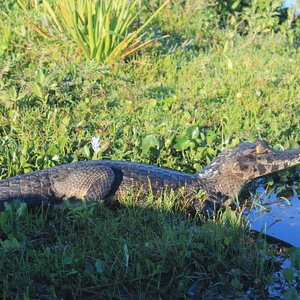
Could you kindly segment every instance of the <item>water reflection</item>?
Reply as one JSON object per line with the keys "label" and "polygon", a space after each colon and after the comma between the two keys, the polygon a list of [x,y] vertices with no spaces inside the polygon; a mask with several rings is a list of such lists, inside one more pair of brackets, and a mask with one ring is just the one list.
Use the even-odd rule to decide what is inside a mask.
{"label": "water reflection", "polygon": [[264,233],[265,235],[279,240],[296,247],[300,247],[300,183],[299,176],[295,170],[293,174],[287,177],[278,177],[279,179],[273,186],[271,190],[266,186],[266,179],[260,179],[257,191],[257,195],[255,198],[252,209],[246,212],[247,218],[250,224],[252,230]]}
{"label": "water reflection", "polygon": [[280,269],[273,274],[273,279],[272,283],[268,285],[267,289],[268,293],[268,299],[274,300],[277,299],[285,299],[283,295],[284,292],[291,287],[291,285],[297,286],[297,283],[294,279],[292,283],[287,282],[285,279],[283,274],[285,269],[293,269],[291,261],[288,258],[284,257],[277,256],[276,258],[275,256],[275,261],[280,265]]}
{"label": "water reflection", "polygon": [[[264,233],[268,237],[274,238],[276,240],[296,247],[300,247],[300,178],[296,168],[292,173],[280,172],[275,180],[272,188],[270,189],[267,184],[268,179],[260,179],[257,181],[258,185],[256,189],[257,193],[254,199],[253,208],[248,210],[245,214],[253,231]],[[277,254],[272,260],[279,266],[276,272],[273,273],[273,280],[267,287],[268,299],[286,299],[284,293],[292,286],[297,287],[299,278],[289,282],[285,279],[284,273],[286,269],[293,269],[291,261],[286,255]],[[282,245],[281,246],[273,245],[279,249]],[[295,299],[298,299],[299,294]]]}

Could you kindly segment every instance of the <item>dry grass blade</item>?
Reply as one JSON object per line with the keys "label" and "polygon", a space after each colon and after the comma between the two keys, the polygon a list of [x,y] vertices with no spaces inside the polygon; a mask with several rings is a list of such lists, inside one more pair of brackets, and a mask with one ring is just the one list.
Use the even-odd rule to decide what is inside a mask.
{"label": "dry grass blade", "polygon": [[43,31],[40,27],[33,23],[29,20],[25,20],[26,22],[32,29],[45,38],[49,40],[52,39],[52,36],[49,35]]}
{"label": "dry grass blade", "polygon": [[47,0],[44,0],[43,3],[43,4],[45,8],[48,12],[55,23],[55,24],[60,32],[63,32],[62,27],[58,19],[58,18],[52,8]]}

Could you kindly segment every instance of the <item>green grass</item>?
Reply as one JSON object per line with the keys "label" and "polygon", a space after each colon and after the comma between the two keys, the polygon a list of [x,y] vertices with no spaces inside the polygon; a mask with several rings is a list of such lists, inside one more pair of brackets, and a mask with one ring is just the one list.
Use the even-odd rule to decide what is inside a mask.
{"label": "green grass", "polygon": [[188,218],[183,211],[174,208],[176,196],[165,196],[163,204],[161,198],[154,200],[151,196],[142,203],[138,203],[133,199],[126,199],[120,208],[112,210],[96,205],[64,206],[58,210],[47,208],[32,212],[11,207],[0,213],[1,239],[1,287],[3,298],[21,297],[26,295],[31,298],[46,296],[53,298],[79,297],[140,299],[161,297],[171,299],[183,297],[187,287],[197,280],[201,281],[201,294],[218,282],[218,291],[230,291],[236,296],[240,295],[239,289],[232,289],[238,283],[246,288],[252,287],[255,280],[260,286],[269,276],[261,272],[270,268],[265,260],[261,242],[249,244],[249,235],[237,220],[226,218],[217,222],[202,223],[200,219]]}
{"label": "green grass", "polygon": [[[192,173],[202,168],[214,158],[221,149],[246,141],[262,138],[278,149],[299,148],[300,134],[300,79],[299,70],[300,52],[282,32],[254,36],[240,36],[228,29],[219,29],[213,26],[218,20],[205,22],[213,16],[198,13],[190,18],[176,10],[169,23],[167,14],[161,14],[155,26],[160,26],[157,34],[170,33],[169,38],[124,62],[109,66],[85,60],[72,42],[64,41],[57,43],[43,39],[27,26],[21,11],[13,1],[6,1],[1,7],[0,40],[0,44],[0,179],[68,162],[105,157],[150,163]],[[141,204],[136,197],[122,199],[121,205],[110,209],[97,205],[85,205],[73,208],[65,205],[60,209],[47,208],[26,211],[22,205],[0,212],[0,289],[2,298],[80,297],[136,299],[171,298],[183,298],[187,289],[195,282],[200,282],[200,295],[204,296],[214,292],[238,296],[250,288],[261,290],[270,279],[271,263],[265,262],[266,244],[263,238],[253,241],[247,230],[235,214],[227,211],[216,219],[208,221],[190,216],[175,203],[180,202],[180,195],[169,194],[162,198],[151,195]],[[91,145],[92,136],[99,137],[102,150],[95,155]],[[30,10],[31,20],[38,23],[41,12]],[[189,46],[180,47],[185,40],[196,37]],[[199,17],[203,26],[199,28]],[[179,46],[173,51],[176,42]]]}
{"label": "green grass", "polygon": [[[275,50],[281,37],[275,38],[266,36],[250,47],[242,49],[245,40],[238,38],[234,47],[224,55],[222,51],[218,49],[207,52],[188,54],[182,53],[161,56],[145,54],[138,59],[145,64],[143,66],[123,65],[113,70],[90,63],[82,62],[74,63],[63,61],[61,65],[56,62],[24,56],[18,62],[14,57],[8,58],[0,74],[3,84],[2,88],[1,125],[2,144],[0,160],[2,177],[53,165],[92,157],[90,141],[92,136],[99,136],[102,140],[111,143],[105,155],[114,158],[150,162],[189,171],[203,167],[215,156],[218,150],[235,144],[242,140],[252,140],[258,137],[264,139],[276,147],[296,148],[299,137],[299,74],[297,66],[299,59],[299,52],[284,46],[283,39],[280,52]],[[196,125],[200,132],[196,140],[191,140],[183,151],[178,151],[175,146],[176,139],[187,135],[187,130]],[[158,141],[158,145],[154,145],[147,151],[142,152],[142,140],[149,135],[154,135]],[[58,156],[58,161],[51,160]]]}

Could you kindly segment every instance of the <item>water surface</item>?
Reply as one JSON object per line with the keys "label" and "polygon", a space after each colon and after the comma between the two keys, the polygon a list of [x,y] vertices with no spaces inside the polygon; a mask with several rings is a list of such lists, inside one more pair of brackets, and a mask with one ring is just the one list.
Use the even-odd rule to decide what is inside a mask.
{"label": "water surface", "polygon": [[267,191],[265,180],[260,180],[257,190],[257,195],[253,203],[254,207],[246,213],[252,230],[264,233],[267,236],[271,237],[288,244],[296,247],[300,247],[300,185],[299,174],[295,171],[289,178],[279,178],[280,180],[274,184],[273,190]]}

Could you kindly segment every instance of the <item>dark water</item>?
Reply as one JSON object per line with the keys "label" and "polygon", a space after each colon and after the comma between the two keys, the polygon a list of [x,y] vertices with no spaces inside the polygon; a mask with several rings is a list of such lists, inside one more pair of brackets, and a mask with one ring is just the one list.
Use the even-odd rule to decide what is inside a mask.
{"label": "dark water", "polygon": [[285,179],[281,182],[274,183],[273,188],[268,190],[266,187],[267,185],[263,179],[259,184],[257,190],[257,195],[254,197],[253,208],[246,212],[247,218],[252,230],[261,232],[267,236],[271,237],[295,247],[300,247],[300,181],[296,172],[289,179]]}
{"label": "dark water", "polygon": [[[271,189],[269,189],[265,178],[258,181],[257,193],[254,199],[253,208],[248,210],[245,215],[253,231],[262,232],[267,238],[271,238],[271,243],[287,246],[300,247],[300,183],[299,172],[295,169],[293,173],[286,176],[278,177],[275,181]],[[299,278],[289,282],[285,279],[284,273],[287,269],[294,270],[295,274],[299,273],[293,267],[290,259],[284,255],[277,254],[274,259],[280,267],[273,274],[273,281],[266,287],[268,296],[267,299],[300,299],[300,294],[295,295],[291,298],[285,298],[285,292],[292,286],[299,290]]]}

